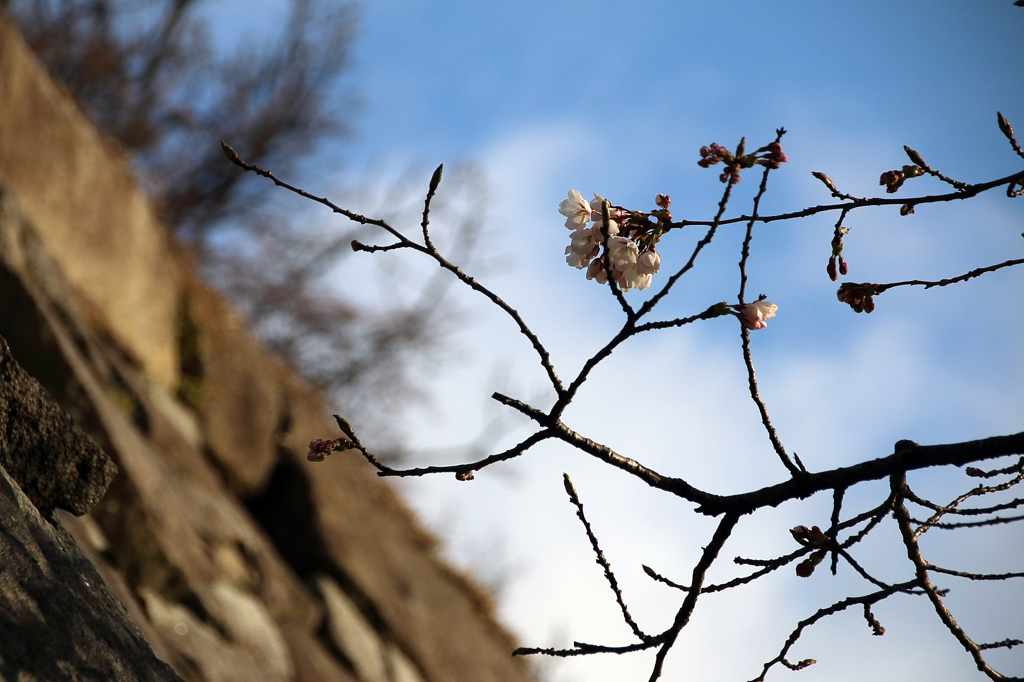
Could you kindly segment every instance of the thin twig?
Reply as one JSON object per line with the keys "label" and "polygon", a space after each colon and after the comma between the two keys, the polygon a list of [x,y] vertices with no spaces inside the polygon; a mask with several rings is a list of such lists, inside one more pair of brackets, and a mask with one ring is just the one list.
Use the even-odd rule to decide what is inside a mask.
{"label": "thin twig", "polygon": [[968,186],[967,184],[953,179],[946,176],[940,172],[932,168],[926,163],[923,160],[919,153],[904,145],[905,150],[913,163],[929,174],[952,186],[960,191],[964,191]]}
{"label": "thin twig", "polygon": [[838,527],[840,522],[840,515],[846,488],[836,488],[833,493],[833,508],[830,527],[826,534],[832,539],[831,556],[831,573],[836,576],[837,573],[839,544],[836,536]]}
{"label": "thin twig", "polygon": [[580,642],[574,642],[575,649],[536,648],[522,647],[516,649],[512,652],[511,656],[544,655],[555,657],[570,657],[603,653],[623,654],[647,650],[658,645],[658,641],[654,641],[618,647],[592,645]]}
{"label": "thin twig", "polygon": [[982,655],[980,647],[972,641],[958,624],[931,583],[928,576],[928,565],[922,556],[911,522],[909,514],[903,502],[904,498],[903,494],[907,486],[905,473],[895,473],[889,479],[894,498],[894,513],[909,559],[913,565],[917,576],[916,584],[924,590],[932,604],[940,620],[972,657],[979,670],[993,680],[1004,680],[1009,679],[989,666]]}
{"label": "thin twig", "polygon": [[765,663],[761,674],[750,682],[763,682],[768,671],[776,664],[781,664],[791,669],[796,669],[813,665],[816,661],[812,659],[806,659],[797,664],[790,663],[786,658],[789,651],[799,639],[806,628],[816,623],[820,620],[858,604],[869,606],[885,599],[894,594],[906,591],[915,586],[918,581],[914,580],[891,586],[873,593],[857,597],[849,597],[839,601],[828,607],[820,609],[811,616],[799,622],[784,644],[779,654],[773,659]]}
{"label": "thin twig", "polygon": [[[802,468],[796,466],[786,452],[770,419],[766,406],[759,395],[749,343],[749,329],[745,326],[741,326],[741,335],[744,361],[748,372],[748,383],[751,397],[757,405],[764,425],[774,449],[782,462],[794,477],[803,474]],[[751,217],[746,226],[746,231],[741,250],[741,258],[739,262],[740,284],[738,295],[738,304],[741,308],[745,303],[744,297],[747,282],[746,265],[749,257],[753,228],[757,220],[760,201],[766,191],[768,178],[771,168],[766,166],[763,172],[758,191],[754,199]],[[776,143],[780,141],[786,130],[780,128],[777,132]]]}
{"label": "thin twig", "polygon": [[421,227],[424,243],[431,252],[437,252],[430,238],[428,226],[431,203],[441,180],[443,169],[443,163],[433,173],[424,202],[424,209],[422,215]]}
{"label": "thin twig", "polygon": [[356,444],[355,449],[359,450],[367,460],[378,469],[378,476],[385,477],[412,477],[443,473],[453,473],[462,480],[472,479],[472,473],[480,470],[498,462],[505,461],[520,456],[535,445],[554,436],[550,430],[542,430],[533,434],[515,446],[503,452],[494,454],[474,462],[443,466],[433,466],[405,469],[394,469],[380,462],[360,445]]}
{"label": "thin twig", "polygon": [[[752,215],[747,225],[745,237],[741,249],[741,258],[739,262],[740,276],[740,286],[738,296],[738,302],[741,307],[745,304],[744,298],[747,281],[746,264],[749,257],[753,228],[757,219],[760,201],[766,191],[768,177],[771,170],[771,166],[765,166],[758,191],[753,200]],[[775,143],[779,143],[786,132],[782,127],[776,131]]]}
{"label": "thin twig", "polygon": [[1013,572],[998,574],[990,574],[974,573],[958,571],[937,566],[926,561],[926,566],[927,570],[972,580],[983,581],[997,581],[1024,577],[1024,572]]}
{"label": "thin twig", "polygon": [[762,423],[766,430],[771,443],[780,460],[794,478],[807,476],[806,472],[795,465],[786,451],[769,417],[766,406],[759,394],[750,348],[749,335],[749,330],[745,325],[741,325],[742,353],[748,376],[748,385],[750,396],[757,406],[760,414]]}
{"label": "thin twig", "polygon": [[939,522],[943,515],[956,508],[963,502],[972,497],[1004,491],[1015,486],[1024,479],[1024,471],[1020,472],[1015,478],[995,486],[979,486],[959,496],[945,507],[939,507],[934,515],[925,522],[914,522],[921,524],[915,531],[915,539],[932,527],[943,528],[950,528],[991,525],[1016,521],[1024,517],[1013,517],[1003,520],[998,517],[980,522],[972,523],[963,522],[951,524]]}
{"label": "thin twig", "polygon": [[[564,394],[564,389],[550,360],[550,355],[539,339],[525,323],[518,312],[498,296],[442,256],[428,240],[426,246],[418,244],[408,239],[384,220],[368,218],[342,208],[325,198],[317,197],[301,189],[279,180],[269,171],[241,160],[233,149],[222,141],[222,145],[229,160],[245,170],[258,174],[271,180],[277,185],[306,198],[321,204],[355,222],[377,226],[387,231],[401,243],[403,248],[410,248],[430,256],[443,268],[449,271],[465,284],[475,291],[481,293],[513,319],[522,334],[528,338],[538,355],[551,384],[558,395]],[[376,249],[357,243],[352,247],[362,251],[385,250],[400,248],[393,245]],[[426,220],[429,209],[429,198],[425,205],[423,229],[426,238]]]}
{"label": "thin twig", "polygon": [[[839,210],[850,210],[872,206],[901,206],[908,203],[914,205],[965,200],[986,191],[1020,181],[1024,181],[1024,171],[1019,171],[1008,176],[992,181],[970,185],[964,191],[937,195],[928,195],[903,199],[881,197],[857,199],[841,203],[814,206],[797,211],[767,216],[756,217],[757,222],[769,223],[812,216],[824,212]],[[684,220],[667,225],[664,231],[690,226],[720,226],[748,222],[752,216],[742,215],[737,217],[715,221],[702,221]]]}
{"label": "thin twig", "polygon": [[574,486],[567,474],[563,474],[564,480],[564,486],[571,501],[577,509],[577,515],[583,525],[596,557],[596,561],[603,569],[608,583],[614,594],[625,621],[637,638],[644,642],[650,642],[653,638],[643,632],[632,617],[626,604],[614,574],[585,515],[582,503],[579,498]]}
{"label": "thin twig", "polygon": [[1008,260],[1002,263],[976,269],[962,275],[956,277],[935,281],[911,280],[875,285],[876,292],[881,293],[889,289],[902,286],[922,286],[926,289],[938,286],[941,287],[971,279],[985,273],[992,272],[1007,267],[1024,264],[1024,258]]}
{"label": "thin twig", "polygon": [[690,585],[681,607],[677,613],[672,626],[660,637],[661,643],[655,658],[655,662],[649,682],[654,682],[660,678],[666,656],[679,634],[689,621],[699,596],[708,570],[734,529],[739,518],[738,514],[726,513],[721,520],[709,544],[705,547],[700,559],[693,570]]}
{"label": "thin twig", "polygon": [[234,149],[221,140],[222,149],[230,161],[244,170],[257,174],[270,180],[276,185],[317,203],[324,205],[334,212],[360,224],[377,226],[383,229],[399,240],[404,248],[410,248],[427,254],[426,248],[408,239],[385,221],[381,219],[372,219],[340,207],[326,198],[313,195],[302,189],[280,180],[270,171],[255,165],[247,163],[240,158]]}
{"label": "thin twig", "polygon": [[1024,515],[1004,517],[999,516],[980,521],[970,522],[939,522],[930,520],[924,521],[912,518],[911,520],[916,523],[921,525],[915,532],[915,536],[919,536],[929,528],[934,528],[942,530],[949,530],[961,528],[980,527],[990,526],[1013,523],[1024,520]]}
{"label": "thin twig", "polygon": [[675,283],[687,272],[692,268],[699,254],[713,239],[719,226],[723,224],[722,219],[730,198],[732,186],[728,182],[718,205],[718,210],[713,220],[708,223],[703,223],[710,227],[705,236],[696,245],[690,257],[683,267],[669,278],[664,286],[656,294],[643,304],[636,314],[637,320],[651,311],[669,292]]}

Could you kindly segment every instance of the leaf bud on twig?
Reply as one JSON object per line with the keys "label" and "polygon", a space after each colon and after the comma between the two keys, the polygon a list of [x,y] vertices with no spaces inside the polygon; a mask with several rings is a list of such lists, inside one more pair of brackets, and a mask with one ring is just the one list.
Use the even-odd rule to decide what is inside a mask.
{"label": "leaf bud on twig", "polygon": [[577,496],[575,489],[567,473],[563,473],[563,482],[565,489],[567,493],[571,498],[575,499]]}
{"label": "leaf bud on twig", "polygon": [[1013,140],[1013,132],[1012,128],[1007,120],[1001,113],[1002,112],[997,112],[997,119],[999,127],[1001,131],[1008,139]]}
{"label": "leaf bud on twig", "polygon": [[333,415],[338,425],[341,430],[350,440],[355,441],[357,440],[355,436],[352,428],[349,424],[345,419],[338,415]]}
{"label": "leaf bud on twig", "polygon": [[233,163],[240,166],[243,165],[240,158],[236,151],[223,140],[220,141],[222,150],[226,157]]}
{"label": "leaf bud on twig", "polygon": [[905,151],[912,162],[918,166],[925,167],[927,166],[919,154],[919,153],[914,150],[908,146],[904,145]]}
{"label": "leaf bud on twig", "polygon": [[436,191],[439,185],[442,178],[443,168],[443,163],[435,169],[435,170],[431,178],[429,187],[429,191],[432,195]]}
{"label": "leaf bud on twig", "polygon": [[828,189],[835,194],[839,194],[837,189],[829,177],[824,173],[815,171],[811,174],[825,185]]}

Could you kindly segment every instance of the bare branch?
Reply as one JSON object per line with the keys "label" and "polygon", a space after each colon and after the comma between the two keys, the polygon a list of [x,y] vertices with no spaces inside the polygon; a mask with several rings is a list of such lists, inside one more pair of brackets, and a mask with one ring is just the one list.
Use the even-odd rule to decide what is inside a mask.
{"label": "bare branch", "polygon": [[910,280],[892,283],[875,285],[876,292],[881,293],[885,290],[901,286],[906,286],[917,285],[922,286],[926,289],[937,286],[941,287],[971,279],[985,273],[992,272],[1007,267],[1024,264],[1024,258],[1008,260],[998,264],[990,266],[975,269],[963,275],[947,279],[935,281]]}
{"label": "bare branch", "polygon": [[[941,203],[971,198],[981,193],[998,187],[1009,186],[1024,180],[1024,170],[992,181],[970,185],[964,191],[937,195],[928,195],[902,199],[879,197],[874,198],[854,199],[843,203],[814,206],[797,211],[767,216],[761,216],[754,218],[757,222],[768,223],[807,217],[824,212],[839,210],[851,210],[871,206],[901,206],[905,204],[914,205],[934,203]],[[670,224],[666,229],[672,229],[690,226],[717,226],[749,222],[753,216],[742,215],[738,217],[713,221],[700,221],[684,220]]]}
{"label": "bare branch", "polygon": [[693,570],[690,585],[681,607],[677,613],[672,626],[659,638],[661,646],[657,653],[653,670],[649,680],[655,682],[661,675],[665,658],[679,634],[689,621],[701,592],[706,573],[729,537],[739,519],[739,515],[727,513],[722,518],[709,544],[705,547],[700,559]]}
{"label": "bare branch", "polygon": [[908,556],[915,569],[917,577],[915,583],[924,590],[932,604],[940,620],[973,658],[979,670],[993,680],[1006,680],[1019,678],[1008,678],[990,667],[982,656],[980,647],[970,639],[957,623],[943,602],[937,591],[932,585],[928,576],[928,564],[923,558],[914,532],[911,526],[911,521],[903,501],[903,493],[906,488],[906,478],[905,473],[892,474],[890,479],[892,491],[894,495],[894,512]]}
{"label": "bare branch", "polygon": [[808,475],[797,466],[793,462],[786,451],[769,417],[766,406],[760,397],[755,376],[755,369],[753,365],[749,339],[749,330],[745,325],[741,325],[741,335],[743,359],[747,370],[749,392],[759,411],[761,419],[771,443],[780,460],[794,478]]}
{"label": "bare branch", "polygon": [[1024,455],[1024,432],[1014,434],[952,444],[922,446],[910,441],[899,441],[893,455],[819,473],[813,473],[753,492],[715,498],[714,502],[702,503],[697,512],[710,515],[739,510],[744,513],[766,506],[775,506],[789,499],[802,499],[820,491],[852,486],[857,483],[886,478],[895,473],[942,465],[962,465],[1009,455]]}
{"label": "bare branch", "polygon": [[625,602],[620,588],[612,570],[584,513],[583,506],[571,481],[568,474],[563,474],[565,488],[570,500],[577,509],[577,514],[583,525],[587,536],[596,555],[596,561],[603,569],[608,583],[614,594],[625,621],[637,638],[644,642],[648,642],[654,639],[643,632],[633,619]]}
{"label": "bare branch", "polygon": [[840,612],[854,605],[861,604],[866,607],[883,600],[894,594],[906,591],[917,585],[917,580],[902,583],[870,594],[857,597],[849,597],[839,601],[828,607],[820,609],[811,616],[799,622],[797,626],[790,635],[776,658],[766,662],[760,675],[750,682],[763,682],[768,671],[776,664],[782,664],[791,669],[813,665],[816,661],[812,659],[806,659],[798,664],[792,664],[787,661],[786,656],[791,648],[799,639],[806,628],[816,623],[823,618]]}

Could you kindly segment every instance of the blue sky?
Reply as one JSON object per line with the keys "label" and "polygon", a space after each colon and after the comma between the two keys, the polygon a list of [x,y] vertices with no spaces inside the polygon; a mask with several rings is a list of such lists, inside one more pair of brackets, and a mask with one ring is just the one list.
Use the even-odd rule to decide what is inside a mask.
{"label": "blue sky", "polygon": [[[436,163],[470,162],[487,187],[484,280],[514,305],[548,345],[563,376],[569,376],[616,331],[622,315],[608,293],[563,263],[568,234],[555,208],[570,188],[649,211],[658,192],[671,194],[675,218],[708,219],[722,190],[716,171],[697,168],[697,150],[708,143],[765,145],[783,125],[789,162],[773,176],[762,212],[779,212],[831,201],[810,171],[826,171],[844,192],[877,196],[879,173],[908,163],[901,145],[913,146],[932,166],[969,183],[1003,176],[1022,168],[994,123],[999,109],[1024,136],[1024,11],[1007,0],[970,2],[602,2],[415,2],[394,0],[362,4],[354,67],[347,81],[363,98],[354,139],[325,153],[308,190],[349,198],[356,210],[389,209],[365,183],[383,185],[421,167],[423,187]],[[885,455],[901,437],[934,444],[1020,431],[1024,418],[1023,271],[999,271],[955,288],[887,291],[869,317],[839,304],[825,272],[835,213],[756,229],[748,286],[779,305],[778,316],[752,338],[761,391],[784,443],[815,470]],[[549,447],[462,485],[448,478],[403,481],[400,487],[428,524],[445,537],[450,557],[487,575],[504,568],[510,577],[499,613],[526,645],[568,646],[573,639],[614,644],[629,639],[560,484],[563,470],[572,475],[635,612],[649,630],[664,628],[678,604],[678,595],[644,577],[641,562],[683,580],[711,528],[690,509],[564,448]],[[720,320],[635,340],[615,353],[593,379],[615,389],[615,406],[601,390],[586,391],[565,417],[570,425],[621,452],[719,493],[766,485],[783,479],[747,393],[735,323]],[[893,208],[855,212],[846,220],[851,282],[944,278],[1024,254],[1024,204],[996,194],[956,205],[923,207],[904,219]],[[452,292],[466,322],[427,402],[406,428],[441,461],[503,410],[486,399],[495,389],[548,406],[540,367],[512,326],[468,292]],[[787,571],[748,593],[707,598],[668,663],[666,678],[749,679],[776,653],[795,622],[848,591],[868,591],[843,571],[802,581]],[[888,634],[873,638],[858,614],[840,616],[808,633],[792,657],[819,659],[800,679],[966,678],[974,667],[923,603],[907,598],[875,609]],[[664,317],[692,314],[736,294],[740,232],[724,229],[665,306]],[[739,530],[725,555],[769,557],[794,549],[787,527],[827,523],[828,499],[776,509]],[[978,589],[957,584],[950,603],[980,641],[1024,634],[1021,609],[1001,606],[1022,596],[1019,586]],[[924,549],[968,569],[1020,570],[1021,531],[1004,529],[955,542],[935,531]],[[406,291],[433,270],[404,253],[348,260],[331,285],[366,293],[367,305],[397,290],[378,281],[379,272],[407,271]],[[543,673],[556,682],[647,679],[650,655],[545,664]],[[258,13],[223,0],[217,22],[227,33],[272,27],[282,5],[268,1]],[[894,581],[908,572],[883,557],[894,550],[892,526],[862,550],[864,561]],[[955,472],[919,474],[911,482],[944,498],[971,485]],[[684,231],[662,241],[662,280],[691,250],[696,233]],[[757,180],[748,174],[737,187],[729,214],[747,211]],[[938,180],[910,180],[897,197],[945,191]],[[998,652],[991,657],[1006,674],[1024,674],[1021,654]],[[864,507],[885,497],[879,485],[850,493]],[[525,433],[515,418],[498,446]],[[414,232],[417,220],[407,213],[395,217]],[[445,224],[439,216],[433,233],[443,243]],[[310,207],[309,221],[332,220]]]}

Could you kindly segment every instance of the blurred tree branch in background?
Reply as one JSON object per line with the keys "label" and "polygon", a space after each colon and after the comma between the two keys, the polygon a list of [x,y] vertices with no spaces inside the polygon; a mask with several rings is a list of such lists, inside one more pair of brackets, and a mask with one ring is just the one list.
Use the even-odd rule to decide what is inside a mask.
{"label": "blurred tree branch in background", "polygon": [[[256,162],[299,173],[304,160],[349,136],[360,103],[346,80],[357,22],[354,5],[317,0],[290,0],[286,20],[275,35],[242,36],[234,46],[213,42],[205,15],[213,3],[201,0],[0,0],[0,6],[18,25],[28,44],[99,128],[131,152],[137,174],[174,234],[194,253],[202,272],[240,307],[263,342],[348,409],[358,410],[359,397],[368,393],[391,398],[393,406],[418,394],[411,376],[416,357],[437,349],[449,326],[441,319],[446,312],[437,306],[438,284],[415,303],[358,308],[339,293],[319,286],[317,280],[346,255],[352,235],[305,227],[274,205],[279,196],[261,190],[253,180],[223,162],[217,139],[231,139],[242,154]],[[459,238],[471,241],[478,222],[464,219]],[[468,169],[462,176],[479,196],[479,176]],[[394,207],[403,193],[400,181],[386,201]]]}

